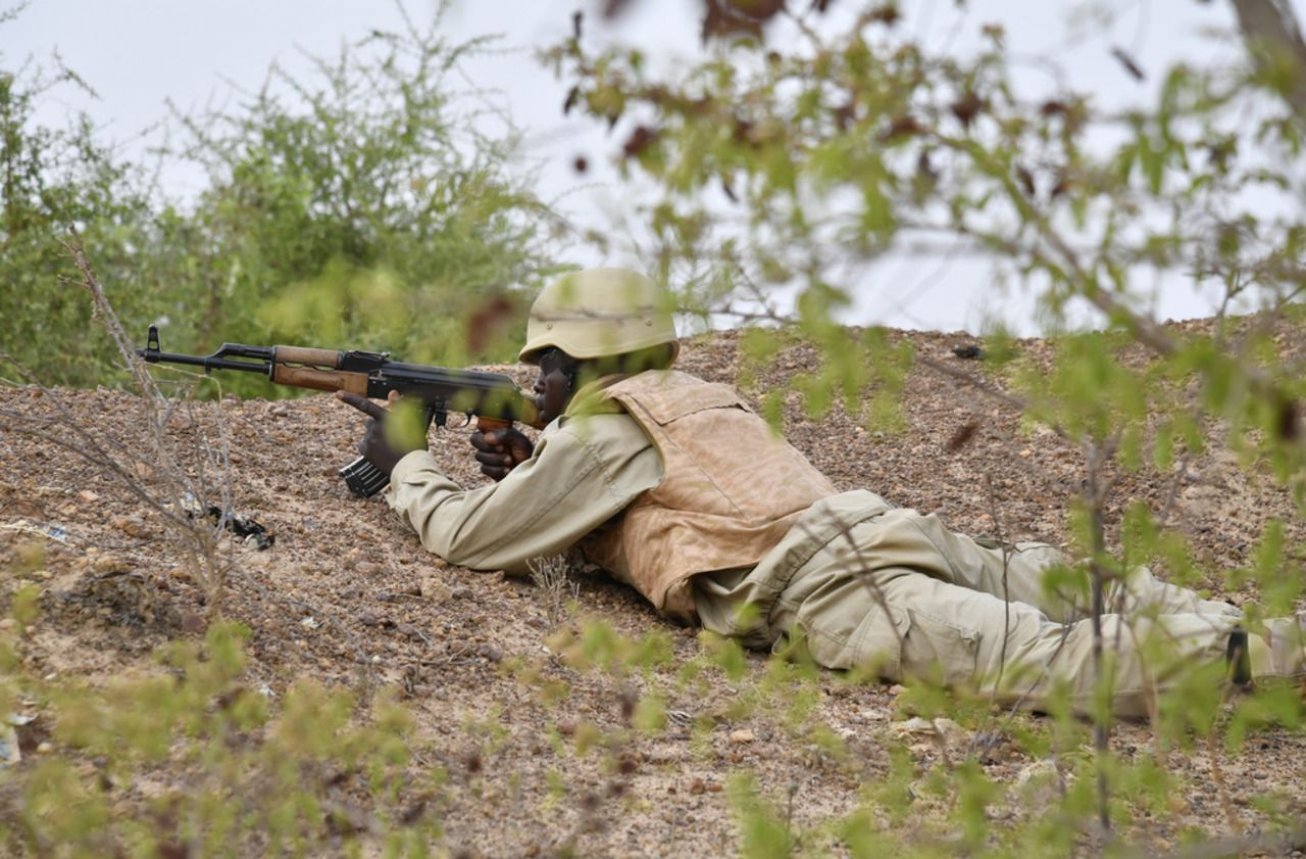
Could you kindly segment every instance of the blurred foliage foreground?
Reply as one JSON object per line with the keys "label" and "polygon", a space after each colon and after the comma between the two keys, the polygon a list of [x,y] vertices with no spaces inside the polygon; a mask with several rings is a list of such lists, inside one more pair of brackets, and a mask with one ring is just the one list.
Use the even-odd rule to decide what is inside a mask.
{"label": "blurred foliage foreground", "polygon": [[[1158,725],[1153,744],[1121,755],[1092,753],[1090,724],[1063,711],[1040,719],[997,713],[985,702],[915,684],[897,697],[898,715],[913,719],[850,733],[823,720],[822,699],[847,694],[872,678],[854,675],[833,677],[796,657],[751,661],[736,642],[700,632],[695,657],[675,659],[671,631],[660,627],[636,639],[602,621],[576,616],[576,603],[565,604],[544,656],[515,655],[500,662],[499,675],[514,686],[515,711],[557,713],[579,686],[607,683],[607,697],[623,700],[623,720],[614,726],[547,716],[535,743],[553,750],[540,768],[519,767],[500,712],[488,711],[436,736],[417,730],[418,720],[395,687],[367,681],[364,668],[352,690],[299,679],[280,692],[249,682],[243,645],[250,631],[227,621],[213,624],[202,640],[177,641],[158,651],[155,664],[94,685],[76,677],[35,677],[23,669],[24,639],[42,624],[39,590],[30,570],[19,570],[0,637],[0,712],[8,713],[4,764],[0,764],[0,850],[12,856],[169,857],[284,855],[467,855],[445,839],[444,814],[468,801],[531,821],[553,821],[536,832],[541,855],[582,855],[593,814],[646,815],[653,825],[658,797],[634,790],[643,750],[669,731],[684,731],[686,715],[669,709],[668,700],[717,701],[688,724],[691,761],[729,776],[697,791],[725,791],[741,856],[1058,856],[1084,853],[1130,856],[1139,849],[1202,843],[1236,823],[1250,802],[1261,824],[1226,843],[1228,850],[1274,851],[1299,839],[1298,797],[1221,780],[1221,760],[1239,754],[1271,722],[1300,720],[1299,692],[1271,689],[1228,703],[1218,677],[1199,677],[1158,704],[1183,718]],[[856,789],[842,811],[793,817],[794,785],[760,783],[748,765],[724,765],[712,741],[722,722],[753,726],[731,732],[731,742],[750,743],[755,729],[800,751],[809,767]],[[1031,763],[1014,779],[995,776],[988,766],[997,744]],[[1096,779],[1105,774],[1112,787],[1108,813],[1114,834],[1100,830]],[[1177,756],[1202,754],[1212,767],[1216,793],[1201,774],[1173,765]],[[1195,817],[1185,796],[1207,795],[1220,817]],[[596,774],[614,788],[601,800],[583,786]],[[40,565],[35,546],[26,558]]]}
{"label": "blurred foliage foreground", "polygon": [[[1305,374],[1271,338],[1253,335],[1176,338],[1139,309],[1139,270],[1184,271],[1224,295],[1226,310],[1251,295],[1272,319],[1299,317],[1306,239],[1300,205],[1302,116],[1292,59],[1254,44],[1245,67],[1171,69],[1154,108],[1104,116],[1082,92],[1029,100],[1015,88],[1001,30],[987,28],[985,48],[970,58],[938,57],[894,32],[895,6],[879,3],[836,33],[807,26],[780,52],[763,39],[770,15],[708,32],[728,39],[710,60],[662,81],[639,50],[590,51],[578,31],[550,59],[576,85],[567,104],[626,134],[623,161],[666,191],[647,216],[658,242],[659,277],[688,285],[686,299],[724,314],[775,316],[771,290],[797,288],[797,330],[834,359],[798,386],[815,416],[836,403],[876,421],[893,412],[888,394],[905,376],[870,337],[856,343],[830,319],[855,290],[834,276],[844,253],[875,257],[912,236],[947,236],[994,254],[1007,277],[1034,286],[1054,320],[1074,301],[1095,308],[1108,331],[1063,338],[1055,367],[1006,372],[1007,341],[996,337],[978,385],[1085,452],[1084,488],[1073,515],[1085,587],[1100,588],[1124,568],[1104,538],[1117,525],[1130,560],[1159,558],[1170,573],[1192,568],[1161,516],[1130,506],[1123,522],[1107,522],[1114,466],[1173,468],[1219,422],[1244,463],[1303,496]],[[58,134],[29,124],[42,85],[0,73],[0,173],[4,178],[0,308],[6,353],[50,383],[99,384],[121,357],[114,344],[89,336],[89,303],[56,281],[69,265],[62,242],[73,225],[129,331],[165,318],[169,350],[209,351],[219,339],[392,349],[406,359],[454,363],[471,357],[466,320],[511,317],[515,297],[486,295],[489,285],[531,284],[549,268],[539,248],[549,213],[503,171],[512,140],[486,139],[443,89],[457,50],[415,30],[319,66],[320,85],[277,75],[242,112],[185,119],[184,155],[206,170],[210,183],[191,206],[160,205],[147,175],[116,161],[87,125]],[[152,856],[440,852],[441,810],[454,775],[428,761],[411,713],[364,682],[352,694],[301,681],[278,698],[243,683],[242,631],[218,620],[203,640],[165,647],[158,670],[97,685],[24,671],[23,632],[40,621],[39,551],[7,583],[9,616],[0,631],[0,706],[19,745],[30,745],[33,711],[46,734],[29,758],[0,770],[0,845],[21,855]],[[945,712],[973,736],[1004,734],[1032,759],[1050,761],[1037,805],[1029,785],[994,781],[978,762],[982,742],[940,757],[929,767],[894,749],[876,770],[816,714],[822,683],[861,683],[859,676],[829,679],[801,661],[748,662],[737,644],[701,635],[696,658],[676,664],[662,628],[635,640],[583,619],[551,639],[552,656],[571,670],[640,679],[645,690],[620,729],[585,726],[550,737],[566,767],[595,755],[620,772],[628,746],[668,728],[667,700],[701,689],[728,688],[739,712],[764,718],[860,785],[857,808],[799,824],[783,785],[760,785],[741,769],[728,787],[743,855],[1059,855],[1084,851],[1128,854],[1153,831],[1170,847],[1226,830],[1228,821],[1182,816],[1183,775],[1163,765],[1167,749],[1237,752],[1266,724],[1301,725],[1299,689],[1266,689],[1230,700],[1216,678],[1196,672],[1159,703],[1152,754],[1125,756],[1110,746],[1110,717],[1027,719],[918,684],[899,697],[900,706],[927,718]],[[1271,522],[1247,568],[1269,609],[1285,613],[1302,602],[1302,552]],[[1223,851],[1274,851],[1301,840],[1301,808],[1269,791],[1254,799],[1265,826]],[[501,667],[541,707],[567,697],[570,687],[545,665],[509,658]],[[781,352],[784,337],[763,332],[745,342],[746,357],[765,363]],[[746,229],[717,233],[716,204],[742,207]],[[463,725],[464,738],[493,754],[496,723]],[[1287,206],[1258,206],[1246,193],[1255,186],[1281,191]],[[576,801],[560,772],[547,802]],[[1115,130],[1104,146],[1085,136],[1095,123]],[[476,771],[468,764],[455,789],[476,790]],[[1155,361],[1130,360],[1129,346],[1143,346]],[[149,773],[151,790],[129,789]]]}

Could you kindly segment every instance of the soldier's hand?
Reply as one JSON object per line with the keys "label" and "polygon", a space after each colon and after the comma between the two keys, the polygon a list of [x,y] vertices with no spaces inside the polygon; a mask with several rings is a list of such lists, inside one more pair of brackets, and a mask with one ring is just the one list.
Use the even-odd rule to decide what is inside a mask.
{"label": "soldier's hand", "polygon": [[476,450],[475,457],[480,464],[482,473],[496,481],[502,480],[513,468],[530,458],[533,452],[533,444],[525,435],[516,429],[506,428],[483,432],[477,429],[470,437],[470,442]]}
{"label": "soldier's hand", "polygon": [[397,392],[391,392],[386,406],[381,406],[366,398],[352,393],[337,391],[336,397],[372,418],[367,422],[364,434],[357,447],[359,453],[374,466],[389,474],[400,459],[414,450],[425,449],[425,431],[414,432],[412,427],[404,426],[403,416],[390,409],[400,398]]}

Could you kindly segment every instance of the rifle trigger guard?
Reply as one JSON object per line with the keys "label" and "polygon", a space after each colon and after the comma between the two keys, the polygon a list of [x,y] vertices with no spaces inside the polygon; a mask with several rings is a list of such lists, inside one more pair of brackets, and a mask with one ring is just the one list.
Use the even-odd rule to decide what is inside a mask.
{"label": "rifle trigger guard", "polygon": [[470,413],[461,413],[463,418],[463,422],[455,426],[450,426],[449,429],[461,430],[471,426],[474,419],[474,415]]}

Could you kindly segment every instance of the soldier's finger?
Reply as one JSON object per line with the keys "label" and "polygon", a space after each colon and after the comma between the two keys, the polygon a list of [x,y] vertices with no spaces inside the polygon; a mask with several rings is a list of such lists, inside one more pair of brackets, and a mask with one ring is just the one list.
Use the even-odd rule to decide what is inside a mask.
{"label": "soldier's finger", "polygon": [[469,437],[470,444],[478,451],[489,452],[501,449],[500,445],[493,443],[481,433],[478,431],[473,433]]}
{"label": "soldier's finger", "polygon": [[375,419],[382,419],[386,413],[386,409],[382,406],[373,402],[362,396],[348,392],[336,391],[336,398]]}

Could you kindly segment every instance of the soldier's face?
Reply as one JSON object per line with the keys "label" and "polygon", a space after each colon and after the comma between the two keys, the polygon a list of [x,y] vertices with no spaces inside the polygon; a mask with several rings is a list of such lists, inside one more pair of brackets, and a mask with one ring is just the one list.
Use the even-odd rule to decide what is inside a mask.
{"label": "soldier's face", "polygon": [[539,374],[534,386],[535,403],[541,422],[549,423],[563,413],[572,396],[572,377],[567,371],[572,365],[571,358],[557,349],[550,349],[541,356],[539,362]]}

